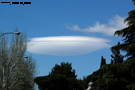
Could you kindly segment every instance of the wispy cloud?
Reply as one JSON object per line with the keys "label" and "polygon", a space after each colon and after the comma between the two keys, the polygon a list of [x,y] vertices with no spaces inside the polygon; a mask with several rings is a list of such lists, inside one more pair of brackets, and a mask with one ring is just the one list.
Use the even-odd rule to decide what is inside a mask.
{"label": "wispy cloud", "polygon": [[126,18],[122,17],[121,17],[117,15],[114,17],[112,18],[114,19],[110,19],[108,24],[102,24],[98,22],[96,22],[94,26],[88,26],[88,27],[83,29],[81,28],[77,25],[71,26],[70,28],[67,24],[66,27],[66,28],[76,31],[78,31],[90,33],[101,33],[107,35],[111,35],[112,36],[116,30],[119,30],[124,28],[127,27],[126,23],[124,23],[124,19]]}
{"label": "wispy cloud", "polygon": [[34,53],[37,54],[53,55],[60,56],[67,56],[80,55],[85,54],[101,49],[110,47],[110,45],[105,42],[109,42],[109,40],[100,38],[93,37],[81,36],[58,36],[56,37],[46,37],[32,38],[29,43],[33,45],[34,46],[32,46],[28,48],[28,52]]}

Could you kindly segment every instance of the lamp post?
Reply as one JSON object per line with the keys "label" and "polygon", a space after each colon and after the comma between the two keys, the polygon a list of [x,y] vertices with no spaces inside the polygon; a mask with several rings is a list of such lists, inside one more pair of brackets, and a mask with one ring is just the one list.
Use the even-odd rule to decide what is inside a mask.
{"label": "lamp post", "polygon": [[20,32],[6,32],[8,33],[4,33],[0,35],[0,37],[6,34],[13,34],[20,35],[22,33]]}
{"label": "lamp post", "polygon": [[[5,69],[6,70],[7,67],[7,75],[9,79],[9,67],[8,66],[5,68],[6,67],[1,65],[0,67],[3,68],[2,71],[3,73],[4,71],[3,76],[3,80],[1,80],[5,82],[2,83],[2,90],[8,90],[8,82],[9,84],[8,79],[6,79],[5,71],[6,73]],[[22,33],[20,32],[6,32],[8,33],[4,33],[0,35],[0,37],[6,34],[13,34],[20,35]],[[12,66],[11,71],[12,69],[16,64],[16,63]],[[24,56],[24,58],[28,58],[28,56]],[[10,61],[9,60],[9,62],[10,62]]]}

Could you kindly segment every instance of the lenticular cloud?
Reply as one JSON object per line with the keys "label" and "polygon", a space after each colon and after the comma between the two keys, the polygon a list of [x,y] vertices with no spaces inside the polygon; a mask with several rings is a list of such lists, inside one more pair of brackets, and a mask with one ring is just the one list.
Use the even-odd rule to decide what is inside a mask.
{"label": "lenticular cloud", "polygon": [[80,36],[58,36],[56,37],[46,37],[32,38],[28,44],[33,45],[28,48],[28,52],[30,52],[36,54],[54,55],[57,56],[67,56],[80,55],[85,54],[101,49],[111,47],[105,42],[109,42],[110,41],[105,39],[92,37]]}

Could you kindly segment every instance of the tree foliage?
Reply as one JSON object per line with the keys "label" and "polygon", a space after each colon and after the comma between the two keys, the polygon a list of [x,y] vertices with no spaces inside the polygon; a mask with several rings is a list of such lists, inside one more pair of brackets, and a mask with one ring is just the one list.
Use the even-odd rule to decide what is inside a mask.
{"label": "tree foliage", "polygon": [[103,67],[101,66],[106,65],[106,59],[103,58],[103,56],[101,56],[101,62],[100,67]]}
{"label": "tree foliage", "polygon": [[53,75],[55,74],[53,74],[50,75],[41,77],[37,77],[35,80],[35,81],[38,85],[38,87],[42,90],[68,90],[68,85],[69,87],[68,82],[67,78],[63,75],[57,74]]}
{"label": "tree foliage", "polygon": [[[118,30],[113,34],[116,35],[123,37],[125,39],[121,40],[124,42],[122,44],[118,45],[112,47],[111,50],[118,49],[124,51],[126,51],[127,54],[125,55],[128,57],[135,57],[135,48],[134,50],[135,46],[135,29],[134,31],[135,27],[135,10],[131,10],[128,14],[128,16],[125,20],[125,22],[127,22],[128,27],[125,28],[121,30]],[[134,4],[135,4],[135,1],[133,0],[132,0]]]}
{"label": "tree foliage", "polygon": [[[128,13],[130,15],[125,19],[125,23],[126,21],[128,25],[129,26],[121,30],[116,31],[114,34],[115,35],[121,36],[125,39],[122,40],[125,41],[121,44],[119,43],[111,48],[113,55],[110,56],[114,59],[112,61],[111,59],[111,64],[107,64],[100,67],[100,69],[94,72],[85,79],[86,84],[87,83],[92,80],[94,83],[94,84],[91,89],[92,90],[135,90],[135,29],[135,10],[133,10]],[[127,55],[126,53],[125,57],[130,57],[128,58],[123,63],[123,57],[124,56],[120,55],[120,50],[126,51]],[[132,0],[134,4],[135,6],[135,0]],[[113,64],[113,63],[117,63],[118,64]]]}
{"label": "tree foliage", "polygon": [[[118,49],[113,49],[112,52],[112,56],[111,54],[112,59],[111,60],[111,64],[114,64],[123,63],[124,59],[123,61],[124,56],[120,54],[120,50]],[[119,41],[117,45],[120,45],[120,43]]]}
{"label": "tree foliage", "polygon": [[91,79],[94,83],[94,84],[91,89],[92,90],[135,90],[134,86],[135,80],[134,82],[135,78],[135,58],[133,59],[129,59],[124,62],[125,63],[119,64],[110,64],[102,66],[100,69],[94,72],[86,78],[85,82],[87,82],[88,83]]}
{"label": "tree foliage", "polygon": [[56,64],[51,71],[50,74],[60,74],[66,76],[68,78],[76,78],[78,76],[76,75],[75,74],[75,70],[72,69],[71,63],[66,62],[68,63],[66,63],[62,62],[61,65]]}
{"label": "tree foliage", "polygon": [[57,65],[57,64],[55,65],[49,74],[49,75],[41,77],[36,77],[34,81],[38,84],[38,87],[42,90],[83,90],[82,87],[82,80],[80,80],[76,79],[75,70],[73,70],[71,65],[70,63],[66,63],[62,62],[61,65]]}
{"label": "tree foliage", "polygon": [[34,86],[34,82],[33,80],[35,76],[34,77],[35,72],[36,68],[35,70],[36,65],[34,61],[31,57],[26,60],[24,57],[27,45],[26,41],[26,34],[23,34],[23,33],[18,36],[19,35],[13,35],[11,38],[10,45],[8,42],[8,38],[5,36],[1,36],[0,39],[0,90],[32,90]]}

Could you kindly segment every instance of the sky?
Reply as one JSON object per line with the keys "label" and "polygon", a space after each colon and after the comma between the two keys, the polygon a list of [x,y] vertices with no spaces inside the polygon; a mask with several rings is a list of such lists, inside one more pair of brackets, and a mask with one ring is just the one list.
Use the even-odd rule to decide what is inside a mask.
{"label": "sky", "polygon": [[[111,56],[112,52],[111,52],[110,48],[118,43],[118,41],[122,41],[122,37],[112,36],[116,30],[120,30],[128,26],[124,23],[124,19],[128,16],[129,11],[134,9],[133,5],[132,0],[39,0],[27,0],[27,2],[31,2],[31,4],[20,4],[0,3],[0,32],[13,32],[17,27],[20,32],[26,32],[28,41],[28,48],[25,54],[30,55],[34,58],[37,64],[37,69],[38,71],[37,76],[47,76],[56,63],[60,65],[61,62],[67,62],[72,63],[72,67],[76,72],[77,78],[81,79],[91,74],[100,68],[101,56],[102,56],[106,59],[106,63],[109,64],[111,61]],[[0,2],[25,2],[25,0],[0,0]]]}

